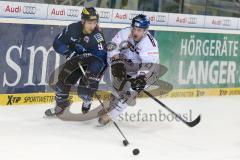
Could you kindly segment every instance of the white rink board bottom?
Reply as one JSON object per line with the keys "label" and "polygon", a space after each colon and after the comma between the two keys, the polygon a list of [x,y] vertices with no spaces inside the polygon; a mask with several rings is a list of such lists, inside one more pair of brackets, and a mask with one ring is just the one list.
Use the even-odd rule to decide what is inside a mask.
{"label": "white rink board bottom", "polygon": [[[180,122],[159,121],[155,122],[135,121],[131,122],[126,120],[118,122],[120,127],[126,135],[130,143],[128,147],[123,147],[121,136],[113,125],[102,128],[97,127],[97,120],[81,122],[68,122],[57,119],[51,119],[43,118],[44,110],[52,105],[19,106],[15,107],[0,107],[0,160],[57,160],[65,160],[69,159],[74,160],[78,159],[89,160],[130,160],[134,159],[139,160],[174,160],[178,159],[185,160],[240,160],[240,96],[227,96],[225,97],[180,98],[174,99],[162,99],[163,102],[176,112],[183,113],[191,109],[194,119],[198,114],[202,114],[202,120],[199,125],[193,128],[189,128]],[[156,113],[161,109],[162,113],[169,113],[151,99],[146,98],[137,101],[137,106],[128,108],[128,113],[133,113],[141,108],[141,113]],[[135,148],[139,148],[141,153],[137,156],[133,156],[131,151]],[[76,110],[80,110],[81,103],[74,103],[73,106]],[[98,105],[95,101],[93,106]]]}

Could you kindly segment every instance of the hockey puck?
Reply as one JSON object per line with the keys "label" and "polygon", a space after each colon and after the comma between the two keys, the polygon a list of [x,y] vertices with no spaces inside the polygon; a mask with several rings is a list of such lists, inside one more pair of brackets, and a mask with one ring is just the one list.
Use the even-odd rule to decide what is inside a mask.
{"label": "hockey puck", "polygon": [[126,146],[130,143],[126,140],[123,140],[123,145]]}
{"label": "hockey puck", "polygon": [[139,149],[136,148],[132,151],[133,155],[138,155],[140,153]]}

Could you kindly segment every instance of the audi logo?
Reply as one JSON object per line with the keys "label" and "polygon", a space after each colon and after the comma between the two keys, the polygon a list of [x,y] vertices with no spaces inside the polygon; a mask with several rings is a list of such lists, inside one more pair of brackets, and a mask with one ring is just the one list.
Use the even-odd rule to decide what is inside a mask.
{"label": "audi logo", "polygon": [[188,21],[189,24],[196,24],[197,22],[197,18],[195,17],[190,17]]}
{"label": "audi logo", "polygon": [[104,19],[110,18],[110,12],[104,11],[100,11],[99,16],[101,18],[106,18]]}
{"label": "audi logo", "polygon": [[134,13],[130,13],[129,18],[129,20],[131,20],[139,14]]}
{"label": "audi logo", "polygon": [[36,7],[32,6],[23,6],[23,14],[30,14],[31,15],[36,14]]}
{"label": "audi logo", "polygon": [[225,19],[223,21],[223,26],[230,26],[231,24],[231,20]]}
{"label": "audi logo", "polygon": [[161,15],[157,15],[156,20],[158,22],[165,22],[167,18],[165,17],[167,16]]}
{"label": "audi logo", "polygon": [[72,17],[78,17],[79,15],[79,10],[77,9],[68,9],[67,12],[67,16]]}

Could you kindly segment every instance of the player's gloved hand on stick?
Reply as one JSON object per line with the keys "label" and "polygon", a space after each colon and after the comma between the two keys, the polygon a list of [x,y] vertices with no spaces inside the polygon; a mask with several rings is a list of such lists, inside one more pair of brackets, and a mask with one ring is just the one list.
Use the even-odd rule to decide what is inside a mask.
{"label": "player's gloved hand on stick", "polygon": [[124,65],[124,62],[120,60],[115,60],[112,62],[111,69],[112,75],[117,78],[125,78],[126,76],[126,69]]}
{"label": "player's gloved hand on stick", "polygon": [[143,90],[145,88],[146,84],[145,75],[139,75],[135,78],[133,78],[130,80],[131,84],[131,88],[136,91],[139,92]]}
{"label": "player's gloved hand on stick", "polygon": [[76,43],[72,49],[70,49],[65,53],[63,54],[66,55],[67,55],[67,59],[69,59],[76,56],[77,55],[81,55],[81,58],[85,58],[91,56],[89,55],[93,56],[92,55],[91,53],[87,53],[86,50],[81,44],[77,43]]}
{"label": "player's gloved hand on stick", "polygon": [[70,49],[68,50],[64,53],[64,56],[65,54],[67,59],[71,59],[72,57],[76,56],[76,52]]}
{"label": "player's gloved hand on stick", "polygon": [[85,52],[86,52],[86,50],[81,44],[77,43],[75,43],[73,49],[77,54],[81,54]]}
{"label": "player's gloved hand on stick", "polygon": [[89,52],[85,52],[83,53],[79,55],[78,55],[80,59],[85,60],[86,60],[86,58],[93,56],[93,54]]}

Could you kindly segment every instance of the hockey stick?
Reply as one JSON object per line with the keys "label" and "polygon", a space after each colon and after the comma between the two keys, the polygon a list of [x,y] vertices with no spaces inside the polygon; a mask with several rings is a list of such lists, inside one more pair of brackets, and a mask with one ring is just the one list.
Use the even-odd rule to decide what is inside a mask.
{"label": "hockey stick", "polygon": [[142,91],[149,96],[151,98],[161,105],[163,107],[173,114],[174,115],[184,123],[188,126],[190,127],[194,127],[195,126],[199,123],[201,119],[201,115],[200,115],[194,120],[190,122],[185,121],[182,117],[177,114],[167,106],[159,100],[152,95],[152,94],[145,90]]}
{"label": "hockey stick", "polygon": [[[191,127],[193,127],[197,125],[201,120],[201,115],[200,115],[194,120],[190,122],[188,122],[185,120],[180,116],[176,113],[163,103],[152,95],[152,94],[145,90],[142,91],[146,94],[147,94],[147,95],[158,103],[163,107],[168,110],[168,111],[174,115],[184,123],[188,126]],[[125,81],[127,81],[131,82],[133,80],[126,78],[125,77]]]}
{"label": "hockey stick", "polygon": [[[115,121],[113,121],[113,123],[124,139],[123,142],[124,146],[126,146],[130,143],[129,142],[126,137],[121,130]],[[107,112],[107,110],[104,105],[100,99],[99,95],[95,92],[94,93],[94,94],[97,98],[104,110]],[[86,76],[85,72],[81,64],[78,62],[79,67],[82,72],[84,76]]]}
{"label": "hockey stick", "polygon": [[[113,121],[113,123],[118,130],[122,136],[124,138],[123,143],[125,146],[129,144],[129,142],[126,137],[121,130],[115,121]],[[104,106],[104,105],[100,99],[98,95],[98,94],[95,93],[95,95],[100,103],[104,110],[107,111],[107,110]]]}

